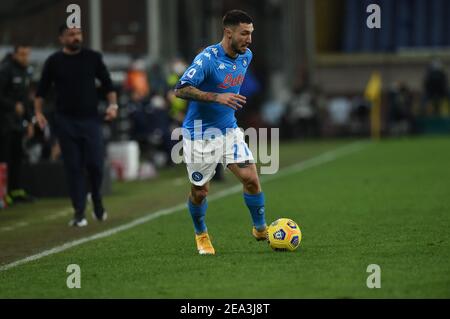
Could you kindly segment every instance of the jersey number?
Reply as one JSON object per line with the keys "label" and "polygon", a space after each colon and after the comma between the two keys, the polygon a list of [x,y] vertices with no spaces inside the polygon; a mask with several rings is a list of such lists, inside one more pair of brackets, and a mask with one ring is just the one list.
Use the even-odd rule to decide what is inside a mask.
{"label": "jersey number", "polygon": [[190,78],[192,79],[196,72],[196,69],[192,68],[191,71],[190,69],[186,75]]}

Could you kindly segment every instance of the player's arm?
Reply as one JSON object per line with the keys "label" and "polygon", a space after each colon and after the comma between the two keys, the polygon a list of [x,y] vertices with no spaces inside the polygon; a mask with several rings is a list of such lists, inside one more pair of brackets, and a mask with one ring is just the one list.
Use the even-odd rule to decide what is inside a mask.
{"label": "player's arm", "polygon": [[51,85],[53,81],[51,69],[51,57],[46,60],[43,68],[40,81],[39,82],[36,94],[34,101],[34,108],[36,120],[40,128],[43,129],[47,125],[47,121],[43,113],[43,109],[44,99],[47,95]]}
{"label": "player's arm", "polygon": [[189,100],[193,100],[202,102],[207,103],[219,103],[227,106],[232,108],[236,110],[241,108],[246,102],[246,97],[238,94],[230,93],[225,93],[221,94],[212,92],[206,92],[202,91],[195,87],[189,85],[184,87],[178,88],[175,89],[175,95],[180,98]]}
{"label": "player's arm", "polygon": [[42,110],[43,108],[44,100],[42,97],[38,96],[36,96],[36,98],[34,100],[34,105],[35,115],[36,121],[41,129],[45,129],[43,128],[47,125],[47,121],[44,115]]}
{"label": "player's arm", "polygon": [[200,53],[194,60],[190,67],[185,72],[178,83],[175,88],[175,95],[179,98],[207,103],[218,103],[232,108],[236,110],[242,108],[246,101],[245,97],[238,94],[229,93],[206,92],[199,89],[200,86],[208,80],[211,73],[211,60],[204,57],[204,53]]}
{"label": "player's arm", "polygon": [[103,60],[102,56],[99,52],[97,55],[96,76],[100,81],[104,89],[107,93],[106,98],[108,102],[108,106],[106,110],[105,119],[106,121],[110,121],[116,118],[118,112],[117,95],[114,89],[110,74]]}
{"label": "player's arm", "polygon": [[3,94],[9,90],[8,85],[10,81],[11,75],[9,70],[10,69],[5,66],[0,69],[0,113],[11,113],[15,111],[17,112],[17,108],[16,104],[17,104],[14,100],[6,96],[7,95]]}

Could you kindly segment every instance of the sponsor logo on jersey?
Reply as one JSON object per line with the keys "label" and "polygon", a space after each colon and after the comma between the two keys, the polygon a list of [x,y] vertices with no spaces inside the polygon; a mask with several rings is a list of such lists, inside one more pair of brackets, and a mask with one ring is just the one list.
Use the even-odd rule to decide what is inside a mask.
{"label": "sponsor logo on jersey", "polygon": [[218,69],[223,70],[227,67],[222,63],[221,63],[218,68]]}
{"label": "sponsor logo on jersey", "polygon": [[217,86],[222,89],[227,89],[231,87],[237,86],[242,84],[244,80],[244,75],[242,74],[237,75],[234,79],[233,75],[230,73],[226,75],[224,81],[220,84]]}

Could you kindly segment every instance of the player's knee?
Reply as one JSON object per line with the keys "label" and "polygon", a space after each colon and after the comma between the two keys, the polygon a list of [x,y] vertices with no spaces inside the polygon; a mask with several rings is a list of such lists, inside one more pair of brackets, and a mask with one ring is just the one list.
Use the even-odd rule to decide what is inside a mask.
{"label": "player's knee", "polygon": [[249,193],[254,194],[259,193],[261,190],[260,184],[258,178],[254,176],[250,176],[245,178],[244,178],[243,182],[245,190]]}
{"label": "player's knee", "polygon": [[200,204],[206,198],[208,194],[208,190],[206,189],[193,189],[192,192],[192,196],[194,200],[194,202]]}

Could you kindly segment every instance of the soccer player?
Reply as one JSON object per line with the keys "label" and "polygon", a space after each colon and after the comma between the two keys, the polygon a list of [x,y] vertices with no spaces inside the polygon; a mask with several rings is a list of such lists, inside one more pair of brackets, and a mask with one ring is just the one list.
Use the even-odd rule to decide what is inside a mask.
{"label": "soccer player", "polygon": [[239,10],[233,10],[226,13],[223,19],[223,37],[220,43],[209,46],[196,56],[192,64],[185,72],[176,86],[175,91],[176,96],[191,101],[183,125],[183,131],[188,134],[183,134],[183,151],[191,186],[191,190],[188,201],[188,207],[194,224],[196,244],[199,254],[215,254],[205,223],[209,182],[214,175],[217,163],[223,163],[243,184],[243,198],[250,212],[253,223],[252,235],[258,240],[267,240],[267,228],[264,209],[265,202],[253,156],[245,141],[243,133],[237,126],[235,111],[241,109],[246,102],[246,97],[239,94],[247,69],[252,59],[252,52],[248,48],[252,41],[252,33],[254,29],[252,19],[247,13]]}

